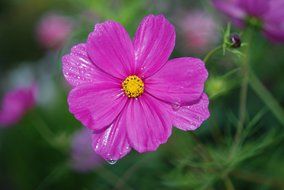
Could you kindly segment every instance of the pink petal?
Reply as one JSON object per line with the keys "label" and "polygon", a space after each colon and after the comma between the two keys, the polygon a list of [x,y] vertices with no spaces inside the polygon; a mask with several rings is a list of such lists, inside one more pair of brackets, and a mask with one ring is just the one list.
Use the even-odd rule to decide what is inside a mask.
{"label": "pink petal", "polygon": [[35,105],[36,94],[37,88],[34,84],[32,86],[24,88],[19,88],[9,92],[3,97],[2,103],[0,111],[0,125],[7,126],[12,125],[16,123],[23,117],[25,113]]}
{"label": "pink petal", "polygon": [[111,74],[113,76],[122,79],[126,78],[130,74],[134,73],[134,54],[132,42],[128,34],[124,28],[120,24],[113,21],[107,21],[100,24],[96,24],[93,32],[89,36],[87,43],[87,50],[88,54],[93,62],[97,66],[107,73]]}
{"label": "pink petal", "polygon": [[238,6],[244,10],[251,16],[261,17],[268,11],[269,7],[269,0],[238,0]]}
{"label": "pink petal", "polygon": [[284,42],[284,1],[282,0],[275,0],[270,2],[270,7],[269,12],[265,15],[264,22],[264,27],[263,25],[265,35],[272,41],[275,42]]}
{"label": "pink petal", "polygon": [[198,128],[204,121],[208,119],[210,115],[208,107],[209,103],[209,102],[208,98],[206,94],[203,94],[200,100],[195,104],[189,106],[185,106],[181,107],[178,109],[174,110],[172,114],[176,117],[175,118],[173,124],[173,125],[178,128],[185,131],[190,130],[194,130]]}
{"label": "pink petal", "polygon": [[150,15],[143,19],[135,35],[134,42],[134,46],[136,65],[137,70],[137,74],[143,77],[147,77],[150,76],[159,70],[167,61],[169,57],[173,50],[175,43],[175,30],[173,25],[169,23],[169,22],[164,16],[160,15],[156,16]]}
{"label": "pink petal", "polygon": [[223,12],[230,17],[236,19],[241,20],[245,19],[246,15],[245,11],[240,7],[237,5],[237,1],[235,0],[213,0],[213,3],[215,7],[219,10]]}
{"label": "pink petal", "polygon": [[283,26],[281,26],[281,24],[275,25],[273,24],[266,24],[264,27],[264,33],[270,41],[274,42],[275,43],[282,43],[284,42],[284,22],[282,23]]}
{"label": "pink petal", "polygon": [[131,149],[129,144],[128,141],[126,133],[126,128],[125,124],[121,119],[122,114],[120,114],[107,129],[101,132],[93,134],[93,148],[96,152],[98,154],[102,156],[105,160],[112,161],[118,160],[123,157],[130,152]]}
{"label": "pink petal", "polygon": [[278,24],[283,23],[284,17],[284,11],[283,13],[284,5],[284,1],[277,3],[277,1],[274,2],[276,3],[272,3],[272,1],[269,8],[269,11],[265,14],[264,18],[264,22],[267,23],[274,24]]}
{"label": "pink petal", "polygon": [[78,86],[72,90],[69,94],[68,100],[69,106],[69,111],[74,114],[74,116],[86,126],[91,129],[96,130],[100,130],[110,125],[113,121],[118,115],[124,106],[127,100],[119,85],[116,85],[112,83],[102,83],[104,84]]}
{"label": "pink petal", "polygon": [[167,102],[178,106],[190,103],[199,99],[203,92],[205,82],[208,76],[208,73],[205,67],[205,64],[199,59],[186,57],[184,58],[178,58],[171,60],[161,69],[157,73],[150,77],[145,80],[145,90],[152,95],[162,100]]}
{"label": "pink petal", "polygon": [[172,124],[170,115],[167,111],[169,106],[167,104],[160,101],[154,98],[146,93],[145,92],[142,96],[137,99],[130,99],[128,104],[125,108],[125,114],[122,115],[123,122],[127,129],[127,135],[131,146],[140,153],[148,151],[155,151],[161,143],[165,143],[171,134]]}
{"label": "pink petal", "polygon": [[72,86],[76,86],[88,83],[95,83],[109,81],[115,81],[115,79],[101,70],[93,64],[93,63],[89,58],[86,51],[86,45],[84,44],[78,44],[71,49],[71,53],[67,55],[66,55],[62,58],[63,68],[63,73],[66,79]]}
{"label": "pink petal", "polygon": [[71,165],[73,169],[79,172],[86,172],[91,171],[102,164],[102,160],[94,151],[92,147],[92,131],[84,127],[84,128],[78,131],[72,136],[71,143]]}

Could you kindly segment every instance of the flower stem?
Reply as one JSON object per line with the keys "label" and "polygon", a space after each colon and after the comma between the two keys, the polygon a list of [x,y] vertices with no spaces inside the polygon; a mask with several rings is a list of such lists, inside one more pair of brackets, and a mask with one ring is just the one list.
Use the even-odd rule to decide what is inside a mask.
{"label": "flower stem", "polygon": [[284,111],[277,101],[273,96],[265,87],[253,72],[251,72],[250,75],[249,81],[250,85],[255,92],[262,100],[275,116],[281,124],[282,125],[284,126]]}
{"label": "flower stem", "polygon": [[43,139],[52,147],[56,149],[60,149],[53,140],[55,136],[55,135],[50,129],[44,120],[37,114],[36,115],[34,111],[31,115],[33,117],[29,120],[32,120],[31,124],[33,125]]}
{"label": "flower stem", "polygon": [[103,166],[98,170],[100,171],[96,172],[96,175],[98,175],[106,180],[109,184],[113,186],[113,189],[116,189],[116,185],[117,183],[121,183],[121,186],[122,184],[124,190],[133,190],[133,188],[128,185],[124,180],[125,179],[122,179],[114,173],[107,168],[108,167]]}
{"label": "flower stem", "polygon": [[225,183],[226,190],[235,190],[234,186],[231,180],[227,175],[224,179],[224,183]]}
{"label": "flower stem", "polygon": [[247,54],[244,60],[242,69],[243,75],[243,80],[241,86],[240,97],[239,114],[239,121],[237,127],[237,132],[235,138],[236,141],[238,141],[242,132],[244,125],[244,123],[246,115],[247,94],[248,90],[249,76],[249,71],[248,60]]}
{"label": "flower stem", "polygon": [[50,174],[46,176],[38,186],[36,189],[37,190],[47,189],[48,186],[52,184],[57,180],[61,178],[63,176],[68,172],[68,168],[66,164],[62,164],[60,165],[59,165],[52,170]]}
{"label": "flower stem", "polygon": [[218,46],[210,51],[205,57],[203,60],[206,64],[210,58],[218,51],[224,47],[220,46],[222,45]]}
{"label": "flower stem", "polygon": [[284,184],[282,180],[280,179],[276,179],[271,177],[262,175],[263,174],[248,172],[250,171],[248,171],[237,170],[232,172],[232,175],[238,178],[246,181],[251,182],[258,184],[271,186],[277,188],[282,189],[284,188]]}
{"label": "flower stem", "polygon": [[[250,72],[249,61],[249,53],[252,36],[252,31],[248,30],[247,33],[247,45],[244,54],[245,54],[243,59],[242,70],[243,79],[242,81],[240,95],[239,114],[239,121],[237,127],[237,131],[235,137],[235,144],[236,146],[239,142],[244,126],[245,118],[246,118],[247,104],[247,98],[249,79]],[[233,148],[234,149],[235,145]]]}

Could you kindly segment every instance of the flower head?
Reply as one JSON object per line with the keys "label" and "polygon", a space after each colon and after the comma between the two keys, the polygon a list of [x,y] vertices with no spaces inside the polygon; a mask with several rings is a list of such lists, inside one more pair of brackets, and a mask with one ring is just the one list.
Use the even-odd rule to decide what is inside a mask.
{"label": "flower head", "polygon": [[86,172],[91,170],[100,165],[102,160],[101,159],[94,151],[92,147],[92,131],[86,128],[75,133],[72,139],[71,150],[71,164],[73,169],[79,172]]}
{"label": "flower head", "polygon": [[36,87],[34,86],[29,86],[31,87],[19,88],[14,90],[6,93],[3,98],[2,101],[2,107],[0,110],[0,126],[8,126],[12,125],[16,123],[23,117],[25,113],[35,105],[35,99]]}
{"label": "flower head", "polygon": [[134,149],[140,152],[155,151],[161,144],[166,142],[171,134],[172,126],[185,130],[196,130],[209,116],[207,95],[203,94],[204,86],[208,74],[204,64],[200,59],[187,57],[168,60],[175,44],[175,28],[163,15],[149,15],[142,20],[133,40],[129,36],[123,26],[116,22],[110,21],[95,25],[94,31],[90,34],[86,43],[76,45],[71,49],[71,53],[63,57],[63,73],[66,79],[73,87],[68,97],[69,111],[87,127],[94,131],[93,138],[93,149],[106,160],[118,160]]}
{"label": "flower head", "polygon": [[45,15],[40,21],[36,29],[38,42],[45,48],[48,49],[56,49],[61,47],[68,38],[71,32],[73,25],[72,21],[68,18],[64,16],[58,15],[53,13],[51,14],[52,13]]}
{"label": "flower head", "polygon": [[192,51],[197,53],[201,53],[209,49],[218,40],[218,26],[216,21],[209,15],[202,11],[197,10],[187,13],[181,20],[180,26],[185,40],[186,46],[188,48]]}
{"label": "flower head", "polygon": [[213,0],[215,7],[223,12],[233,19],[233,22],[237,25],[242,27],[248,24],[258,28],[261,28],[266,36],[271,40],[277,42],[284,42],[284,0]]}

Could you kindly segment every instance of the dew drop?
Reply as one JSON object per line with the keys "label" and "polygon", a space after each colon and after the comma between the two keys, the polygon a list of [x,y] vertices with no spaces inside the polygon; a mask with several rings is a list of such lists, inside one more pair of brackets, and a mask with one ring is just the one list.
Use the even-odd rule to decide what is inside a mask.
{"label": "dew drop", "polygon": [[111,165],[113,165],[117,163],[117,160],[105,160]]}
{"label": "dew drop", "polygon": [[178,111],[180,109],[181,105],[179,103],[176,103],[172,104],[172,107],[174,111]]}

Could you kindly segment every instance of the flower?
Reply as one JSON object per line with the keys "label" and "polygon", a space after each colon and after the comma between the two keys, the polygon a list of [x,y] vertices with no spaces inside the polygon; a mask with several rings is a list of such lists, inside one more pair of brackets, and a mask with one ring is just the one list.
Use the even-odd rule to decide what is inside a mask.
{"label": "flower", "polygon": [[73,23],[72,22],[69,18],[54,13],[50,13],[44,16],[43,16],[38,25],[36,29],[38,43],[39,42],[44,48],[49,49],[56,49],[61,47],[68,38],[70,34],[73,27]]}
{"label": "flower", "polygon": [[17,123],[24,115],[25,113],[35,105],[35,98],[36,88],[33,84],[33,86],[21,88],[18,88],[14,90],[7,92],[4,96],[2,102],[2,108],[0,111],[0,126],[10,126]]}
{"label": "flower", "polygon": [[78,44],[71,49],[71,53],[62,57],[63,67],[63,73],[66,79],[73,87],[68,97],[69,110],[85,126],[94,131],[93,138],[93,149],[106,160],[118,160],[130,152],[132,148],[141,153],[156,150],[160,144],[165,143],[171,134],[173,125],[182,130],[196,130],[209,116],[208,105],[209,101],[207,95],[203,93],[204,87],[208,74],[204,64],[200,59],[187,57],[168,60],[175,44],[175,29],[164,16],[149,15],[143,19],[132,41],[125,29],[119,23],[112,21],[96,24],[93,32],[91,32],[86,43]]}
{"label": "flower", "polygon": [[73,135],[71,143],[71,165],[73,169],[79,172],[86,172],[91,170],[97,167],[101,164],[101,158],[96,154],[92,148],[92,131],[86,128],[85,128],[78,131]]}
{"label": "flower", "polygon": [[213,0],[215,7],[226,14],[233,19],[234,23],[239,26],[242,27],[248,24],[262,29],[264,33],[271,41],[278,42],[284,42],[284,1],[282,0]]}
{"label": "flower", "polygon": [[191,11],[191,12],[184,16],[179,25],[180,25],[185,40],[184,41],[187,48],[188,48],[192,51],[197,53],[201,53],[209,49],[213,45],[217,42],[218,38],[218,26],[216,21],[209,15],[204,12],[199,10],[194,10],[196,11]]}

